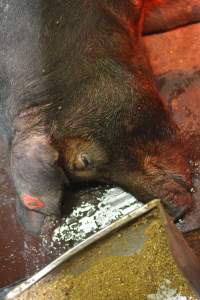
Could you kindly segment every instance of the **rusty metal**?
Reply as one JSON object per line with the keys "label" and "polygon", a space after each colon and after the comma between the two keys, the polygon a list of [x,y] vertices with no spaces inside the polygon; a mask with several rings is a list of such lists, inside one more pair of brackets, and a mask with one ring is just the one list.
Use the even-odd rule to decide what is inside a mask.
{"label": "rusty metal", "polygon": [[185,277],[188,281],[191,287],[198,299],[200,299],[200,262],[196,256],[193,251],[189,246],[182,234],[177,228],[170,216],[167,213],[163,207],[163,206],[160,202],[159,206],[164,225],[167,235],[172,254],[179,268]]}

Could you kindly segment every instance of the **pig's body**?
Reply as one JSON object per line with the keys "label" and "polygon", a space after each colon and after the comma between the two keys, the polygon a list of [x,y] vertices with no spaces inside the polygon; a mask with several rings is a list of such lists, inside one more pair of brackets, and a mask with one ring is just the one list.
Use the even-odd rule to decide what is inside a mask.
{"label": "pig's body", "polygon": [[64,187],[71,182],[79,180],[95,180],[117,184],[136,195],[143,201],[147,201],[153,197],[161,197],[167,203],[182,207],[191,203],[191,197],[188,192],[191,184],[190,172],[187,165],[183,146],[177,136],[177,130],[163,104],[155,87],[148,61],[140,38],[143,18],[143,1],[60,1],[38,0],[33,1],[21,0],[2,0],[2,10],[0,16],[0,126],[9,140],[11,173],[21,204],[27,208],[31,220],[38,218],[38,212],[47,215],[59,215]]}

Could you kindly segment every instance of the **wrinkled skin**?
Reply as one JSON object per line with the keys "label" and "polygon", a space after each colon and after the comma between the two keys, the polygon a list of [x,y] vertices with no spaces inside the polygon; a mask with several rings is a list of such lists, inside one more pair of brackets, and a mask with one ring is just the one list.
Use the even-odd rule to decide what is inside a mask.
{"label": "wrinkled skin", "polygon": [[[64,191],[72,182],[92,180],[116,184],[135,195],[144,202],[156,197],[160,197],[171,211],[190,207],[192,203],[190,190],[192,185],[190,171],[185,150],[177,129],[163,103],[155,86],[146,53],[141,40],[141,35],[145,13],[148,12],[148,19],[154,29],[154,9],[156,1],[145,9],[142,1],[116,1],[62,1],[38,0],[34,1],[20,0],[6,0],[1,2],[5,12],[0,16],[0,84],[1,88],[0,107],[0,126],[10,146],[10,173],[20,201],[19,215],[23,218],[22,222],[30,230],[29,221],[33,223],[32,232],[38,232],[44,215],[60,215]],[[28,214],[21,213],[22,206]],[[146,22],[143,29],[150,28]],[[157,1],[162,5],[167,1]]]}

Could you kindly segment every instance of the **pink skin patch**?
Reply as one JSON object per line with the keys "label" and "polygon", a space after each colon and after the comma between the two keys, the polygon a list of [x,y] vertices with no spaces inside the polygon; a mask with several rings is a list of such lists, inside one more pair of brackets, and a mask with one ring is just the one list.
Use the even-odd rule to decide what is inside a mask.
{"label": "pink skin patch", "polygon": [[25,206],[29,209],[34,209],[43,207],[46,204],[41,200],[39,200],[39,199],[28,194],[23,194],[22,196],[22,200]]}

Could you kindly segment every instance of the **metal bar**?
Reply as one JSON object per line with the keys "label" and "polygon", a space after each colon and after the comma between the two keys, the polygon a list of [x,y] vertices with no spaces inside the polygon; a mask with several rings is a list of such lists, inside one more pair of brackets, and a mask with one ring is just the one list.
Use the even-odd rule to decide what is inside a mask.
{"label": "metal bar", "polygon": [[29,288],[41,279],[52,271],[61,264],[66,261],[79,252],[84,249],[88,246],[104,237],[114,231],[129,223],[135,219],[145,214],[156,207],[157,207],[160,202],[160,199],[155,199],[140,208],[134,210],[108,226],[96,233],[92,235],[82,242],[76,246],[69,250],[53,261],[37,273],[27,280],[16,287],[7,294],[5,300],[13,299]]}
{"label": "metal bar", "polygon": [[159,206],[161,214],[164,224],[172,254],[179,268],[185,277],[188,281],[193,291],[196,295],[198,300],[199,298],[200,300],[200,263],[198,259],[192,250],[187,243],[182,234],[177,228],[172,219],[167,213],[160,202]]}

